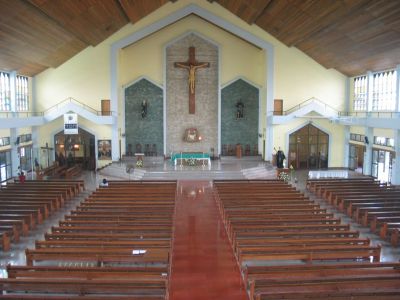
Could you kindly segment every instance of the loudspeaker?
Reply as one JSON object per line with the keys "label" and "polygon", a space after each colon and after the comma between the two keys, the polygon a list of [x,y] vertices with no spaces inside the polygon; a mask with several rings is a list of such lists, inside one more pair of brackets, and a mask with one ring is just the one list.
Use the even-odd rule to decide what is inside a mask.
{"label": "loudspeaker", "polygon": [[364,138],[366,144],[368,145],[369,143],[368,137],[366,135]]}

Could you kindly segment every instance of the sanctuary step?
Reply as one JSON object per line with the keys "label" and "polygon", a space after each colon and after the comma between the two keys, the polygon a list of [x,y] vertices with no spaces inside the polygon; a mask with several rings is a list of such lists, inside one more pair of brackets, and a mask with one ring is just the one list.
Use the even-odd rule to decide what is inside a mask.
{"label": "sanctuary step", "polygon": [[256,167],[242,169],[242,173],[245,178],[248,179],[275,179],[276,177],[276,170],[270,165],[264,165]]}
{"label": "sanctuary step", "polygon": [[121,163],[112,163],[112,164],[99,171],[99,175],[105,177],[109,179],[113,179],[134,180],[141,180],[146,172],[146,170],[138,168],[130,168],[129,170],[128,166],[133,165],[134,167],[134,163],[127,164]]}
{"label": "sanctuary step", "polygon": [[[143,160],[145,164],[149,163],[152,164],[162,164],[164,161],[164,156],[143,156]],[[137,160],[138,159],[134,156],[123,156],[122,160],[122,163],[130,164],[131,163],[135,164]]]}
{"label": "sanctuary step", "polygon": [[158,171],[147,171],[143,177],[143,180],[202,180],[225,179],[245,179],[241,171],[227,171],[207,170],[198,169],[194,170],[180,170]]}
{"label": "sanctuary step", "polygon": [[261,155],[256,155],[258,156],[243,156],[240,158],[235,157],[237,156],[221,156],[220,158],[221,162],[228,162],[245,161],[252,161],[250,162],[257,161],[262,161],[262,159]]}

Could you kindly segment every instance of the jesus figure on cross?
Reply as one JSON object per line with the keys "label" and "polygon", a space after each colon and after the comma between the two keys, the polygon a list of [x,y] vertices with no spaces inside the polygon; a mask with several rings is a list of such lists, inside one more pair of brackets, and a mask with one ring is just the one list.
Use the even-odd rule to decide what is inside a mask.
{"label": "jesus figure on cross", "polygon": [[188,73],[189,95],[189,114],[194,114],[195,112],[195,78],[196,70],[201,68],[205,68],[209,67],[210,64],[207,62],[197,62],[195,58],[195,48],[193,47],[189,47],[189,60],[186,62],[175,62],[174,65],[175,67],[180,68],[187,69],[189,74]]}
{"label": "jesus figure on cross", "polygon": [[175,65],[182,68],[188,69],[189,71],[188,84],[189,82],[190,93],[193,94],[195,93],[195,71],[199,68],[201,68],[208,67],[209,63],[204,63],[197,65],[191,65],[193,64],[186,65],[177,62]]}

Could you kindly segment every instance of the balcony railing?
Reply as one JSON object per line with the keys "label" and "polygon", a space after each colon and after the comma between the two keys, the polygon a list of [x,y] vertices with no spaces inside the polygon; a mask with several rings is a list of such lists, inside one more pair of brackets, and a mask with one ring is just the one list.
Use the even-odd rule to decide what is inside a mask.
{"label": "balcony railing", "polygon": [[289,109],[285,111],[274,111],[273,114],[276,115],[288,115],[296,111],[309,104],[313,102],[316,103],[317,103],[322,106],[325,110],[329,110],[333,112],[338,115],[339,115],[339,111],[331,106],[316,98],[312,97]]}
{"label": "balcony railing", "polygon": [[371,112],[361,111],[358,111],[354,112],[341,112],[339,113],[339,117],[347,117],[366,118],[400,118],[400,112],[396,111],[375,111]]}
{"label": "balcony railing", "polygon": [[98,116],[111,116],[115,114],[111,111],[103,112],[105,111],[99,111],[73,98],[70,97],[52,106],[41,112],[23,111],[12,112],[10,111],[0,111],[0,118],[19,118],[38,117],[42,117],[46,115],[51,113],[52,111],[56,111],[63,107],[65,105],[69,103],[73,103],[76,105],[81,107],[87,111],[88,111]]}
{"label": "balcony railing", "polygon": [[40,117],[44,115],[44,113],[42,112],[21,111],[16,112],[4,111],[0,111],[0,118],[21,118],[36,117]]}

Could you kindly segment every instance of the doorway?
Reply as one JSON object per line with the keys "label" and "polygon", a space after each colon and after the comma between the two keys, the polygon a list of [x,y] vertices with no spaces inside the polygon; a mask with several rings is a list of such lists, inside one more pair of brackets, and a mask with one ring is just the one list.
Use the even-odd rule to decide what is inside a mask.
{"label": "doorway", "polygon": [[328,168],[329,135],[311,124],[309,124],[289,135],[289,166],[291,165],[297,169],[313,169]]}
{"label": "doorway", "polygon": [[394,152],[380,149],[373,149],[372,152],[372,173],[371,175],[376,178],[382,182],[390,183],[391,182],[392,172],[392,165],[394,156]]}
{"label": "doorway", "polygon": [[349,169],[350,169],[362,174],[363,173],[364,155],[365,150],[365,146],[361,145],[354,144],[350,144],[349,147]]}
{"label": "doorway", "polygon": [[65,165],[70,167],[76,164],[80,164],[83,170],[95,170],[96,166],[95,145],[95,136],[84,130],[80,128],[78,130],[78,134],[70,135],[65,135],[63,130],[55,135],[55,157],[60,166]]}

